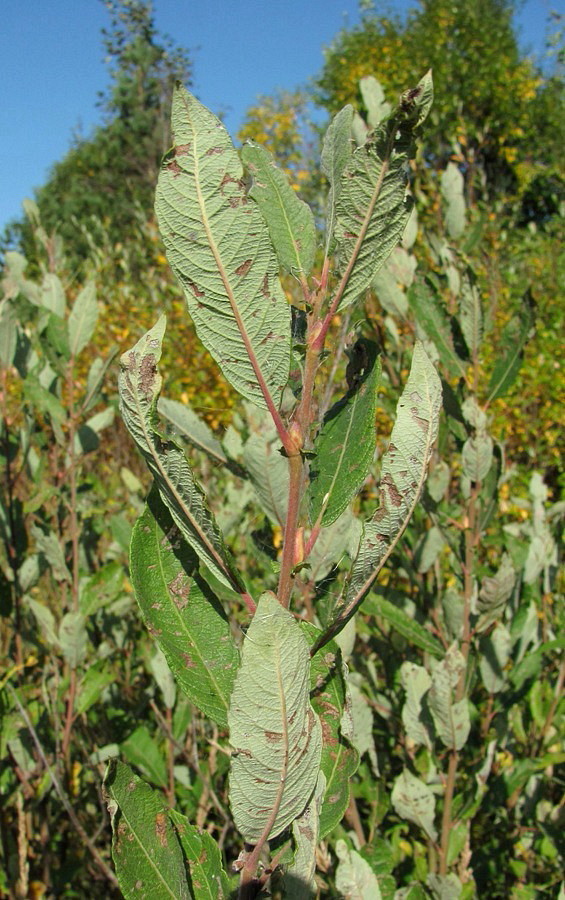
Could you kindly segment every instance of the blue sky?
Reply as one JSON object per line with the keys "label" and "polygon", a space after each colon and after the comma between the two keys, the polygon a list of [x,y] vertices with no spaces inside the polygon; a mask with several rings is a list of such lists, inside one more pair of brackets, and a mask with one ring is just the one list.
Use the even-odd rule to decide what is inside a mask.
{"label": "blue sky", "polygon": [[[3,97],[0,107],[0,170],[3,178],[0,194],[0,229],[11,219],[21,214],[21,201],[45,180],[50,166],[63,156],[76,133],[85,135],[101,120],[96,97],[108,82],[100,36],[101,28],[109,24],[109,17],[101,0],[27,0],[22,4],[11,2],[3,7],[0,32],[0,81]],[[238,128],[245,112],[259,94],[271,93],[279,87],[291,90],[318,72],[323,62],[322,46],[329,44],[341,26],[359,22],[358,0],[168,0],[153,0],[157,29],[171,35],[176,43],[189,49],[194,65],[194,91],[209,108],[224,114],[224,120],[232,135]],[[557,5],[546,0],[526,0],[517,20],[521,43],[539,59],[543,54],[548,14]],[[407,0],[389,3],[388,8],[402,13],[411,3]]]}

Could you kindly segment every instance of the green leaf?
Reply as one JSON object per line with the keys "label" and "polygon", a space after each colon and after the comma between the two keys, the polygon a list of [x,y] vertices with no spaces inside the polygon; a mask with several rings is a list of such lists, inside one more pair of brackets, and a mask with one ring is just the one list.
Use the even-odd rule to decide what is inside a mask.
{"label": "green leaf", "polygon": [[341,178],[343,172],[352,155],[351,129],[354,111],[352,105],[346,105],[333,119],[325,135],[321,157],[321,168],[330,185],[327,203],[326,242],[326,255],[328,255],[332,246],[336,217],[336,205],[342,185]]}
{"label": "green leaf", "polygon": [[450,237],[456,239],[462,235],[466,226],[465,215],[464,182],[463,176],[455,162],[449,162],[441,177],[441,192],[446,206],[444,219],[447,232]]}
{"label": "green leaf", "polygon": [[174,440],[163,438],[157,430],[156,406],[162,380],[157,370],[166,323],[163,315],[154,327],[130,350],[121,357],[118,383],[120,395],[120,410],[125,424],[146,461],[161,495],[183,537],[203,561],[223,584],[236,590],[240,590],[239,578],[235,573],[221,534],[212,514],[208,508],[203,490],[195,480],[189,464],[182,450]]}
{"label": "green leaf", "polygon": [[390,115],[392,108],[391,104],[386,100],[384,91],[380,83],[374,75],[368,75],[359,79],[359,88],[367,114],[367,121],[369,125],[374,128],[385,118]]}
{"label": "green leaf", "polygon": [[446,541],[442,531],[437,526],[433,526],[427,530],[423,536],[418,542],[414,555],[414,562],[419,573],[423,574],[427,573],[436,561],[438,556],[446,545]]}
{"label": "green leaf", "polygon": [[378,271],[402,236],[412,209],[412,202],[405,196],[408,180],[407,165],[414,152],[414,136],[431,103],[431,75],[427,74],[413,91],[405,92],[396,111],[370,135],[364,145],[355,150],[342,175],[340,192],[336,204],[336,223],[335,232],[338,254],[338,266],[342,279],[337,291],[340,309],[351,304],[369,287]]}
{"label": "green leaf", "polygon": [[402,711],[402,721],[408,738],[417,745],[422,745],[432,751],[432,741],[422,702],[431,685],[431,678],[427,671],[424,667],[405,661],[401,667],[401,673],[402,685],[406,693],[406,699]]}
{"label": "green leaf", "polygon": [[516,380],[522,362],[524,348],[528,339],[535,320],[533,302],[531,296],[528,292],[523,299],[523,304],[518,314],[505,327],[501,337],[500,346],[488,388],[487,405],[505,394]]}
{"label": "green leaf", "polygon": [[272,154],[264,148],[254,143],[246,143],[242,148],[241,157],[253,180],[249,195],[257,204],[264,218],[281,266],[287,272],[296,276],[305,277],[309,275],[313,265],[316,248],[316,232],[313,213],[309,206],[301,200],[290,185],[288,177],[276,164]]}
{"label": "green leaf", "polygon": [[51,647],[59,648],[59,640],[56,629],[55,619],[52,612],[48,607],[31,597],[26,596],[25,600],[32,612],[40,628],[42,635],[42,639],[46,641]]}
{"label": "green leaf", "polygon": [[397,415],[389,446],[383,457],[379,490],[380,504],[372,519],[366,522],[355,561],[339,602],[335,608],[333,620],[325,634],[327,638],[334,636],[354,614],[379,572],[390,557],[411,517],[424,486],[428,465],[436,438],[441,404],[441,383],[434,367],[429,360],[421,344],[416,342],[410,374],[397,407]]}
{"label": "green leaf", "polygon": [[476,356],[482,343],[484,326],[483,321],[483,314],[480,293],[475,276],[471,269],[468,269],[462,282],[461,289],[459,316],[460,325],[466,345],[472,358]]}
{"label": "green leaf", "polygon": [[260,505],[272,523],[284,527],[287,511],[289,487],[289,476],[288,461],[280,454],[281,443],[273,424],[265,421],[260,429],[253,432],[245,444],[243,455],[244,464]]}
{"label": "green leaf", "polygon": [[118,597],[123,590],[125,573],[121,564],[117,562],[110,562],[103,566],[95,573],[80,583],[79,604],[80,610],[85,617],[92,615],[100,608],[110,603]]}
{"label": "green leaf", "polygon": [[120,745],[121,751],[130,764],[134,765],[157,786],[164,788],[168,787],[167,769],[165,759],[158,744],[145,726],[141,725]]}
{"label": "green leaf", "polygon": [[494,445],[491,437],[485,432],[478,432],[475,436],[467,439],[463,445],[461,458],[463,475],[471,481],[476,483],[482,482],[488,473],[492,465]]}
{"label": "green leaf", "polygon": [[290,329],[290,310],[278,278],[278,264],[267,227],[258,208],[250,203],[245,191],[242,165],[230,139],[221,122],[178,83],[173,98],[172,123],[175,145],[164,161],[157,184],[156,213],[170,265],[183,287],[189,310],[199,337],[218,363],[228,381],[245,397],[261,407],[267,408],[273,396],[276,404],[289,375],[291,338]]}
{"label": "green leaf", "polygon": [[0,364],[4,367],[8,368],[13,364],[16,353],[18,334],[18,328],[17,317],[14,309],[6,299],[0,305]]}
{"label": "green leaf", "polygon": [[451,325],[447,312],[440,298],[428,283],[417,282],[408,293],[408,301],[418,324],[422,328],[429,339],[434,343],[440,359],[450,376],[465,377],[466,367],[455,350]]}
{"label": "green leaf", "polygon": [[42,529],[35,525],[31,525],[30,530],[35,542],[36,548],[45,558],[49,565],[53,576],[57,582],[66,581],[70,583],[72,579],[65,561],[63,549],[57,536],[54,532],[44,533]]}
{"label": "green leaf", "polygon": [[168,815],[173,824],[188,865],[193,896],[198,900],[227,900],[230,892],[230,885],[228,877],[223,868],[221,854],[218,845],[211,835],[189,823],[188,819],[174,809],[169,811]]}
{"label": "green leaf", "polygon": [[392,803],[397,814],[402,818],[412,822],[422,828],[428,837],[435,842],[437,838],[437,832],[434,825],[435,803],[434,795],[429,787],[405,768],[402,773],[395,781],[391,797]]}
{"label": "green leaf", "polygon": [[84,349],[89,342],[94,332],[98,317],[98,308],[95,283],[91,280],[83,288],[77,296],[68,319],[68,329],[71,355],[75,357]]}
{"label": "green leaf", "polygon": [[212,431],[205,422],[198,417],[194,411],[182,403],[168,398],[161,397],[158,402],[158,411],[174,428],[176,433],[184,438],[197,449],[205,453],[216,462],[226,465],[228,460],[220,442],[214,436]]}
{"label": "green leaf", "polygon": [[434,722],[437,733],[445,746],[451,749],[460,750],[466,743],[470,728],[468,701],[465,697],[459,701],[454,701],[454,694],[460,679],[465,672],[466,666],[464,657],[454,644],[452,645],[441,662],[437,664],[432,673],[432,682],[428,695],[428,703]]}
{"label": "green leaf", "polygon": [[359,491],[373,463],[376,445],[376,433],[375,422],[377,402],[377,393],[380,382],[381,368],[374,345],[367,341],[359,342],[364,354],[363,372],[355,376],[353,383],[345,397],[328,411],[314,445],[316,457],[311,469],[310,500],[310,517],[314,524],[321,516],[321,524],[326,527],[336,521]]}
{"label": "green leaf", "polygon": [[315,791],[310,801],[301,815],[294,820],[292,828],[295,847],[293,862],[287,867],[283,878],[284,896],[296,900],[313,900],[317,895],[317,888],[314,876],[316,868],[316,855],[320,833],[320,811],[326,788],[326,780],[324,774],[320,771]]}
{"label": "green leaf", "polygon": [[115,672],[106,668],[107,664],[104,660],[89,667],[81,681],[75,706],[75,712],[77,716],[82,715],[98,702],[104,690],[115,681]]}
{"label": "green leaf", "polygon": [[89,418],[84,424],[80,426],[75,435],[74,448],[76,454],[91,452],[97,449],[99,445],[99,433],[113,423],[115,416],[115,412],[113,407],[109,406]]}
{"label": "green leaf", "polygon": [[40,302],[43,307],[62,319],[65,317],[66,305],[65,292],[61,281],[57,275],[53,273],[48,273],[44,275],[41,287]]}
{"label": "green leaf", "polygon": [[497,572],[492,576],[487,576],[482,579],[477,605],[480,617],[477,627],[477,631],[483,631],[497,619],[501,617],[503,610],[513,591],[516,580],[516,574],[509,555],[504,552]]}
{"label": "green leaf", "polygon": [[[331,641],[323,653],[315,655],[311,661],[311,703],[321,722],[323,739],[320,767],[326,778],[326,784],[324,800],[320,815],[320,839],[324,838],[342,819],[349,804],[350,796],[350,782],[358,767],[359,757],[357,751],[346,738],[342,730],[342,722],[346,709],[346,685],[344,668],[339,647]],[[308,623],[302,622],[302,628],[309,642],[312,646],[320,634],[320,630]]]}
{"label": "green leaf", "polygon": [[318,582],[324,579],[330,572],[334,566],[339,565],[346,553],[351,560],[355,557],[362,532],[362,524],[348,507],[334,523],[321,529],[313,549],[308,557],[309,568],[304,570],[308,580]]}
{"label": "green leaf", "polygon": [[512,642],[510,634],[505,626],[500,621],[492,631],[481,639],[480,648],[481,653],[479,667],[483,684],[489,693],[499,693],[505,685],[507,678],[505,668],[510,656]]}
{"label": "green leaf", "polygon": [[132,581],[144,621],[163,652],[180,688],[194,704],[221,727],[227,727],[227,711],[238,664],[238,655],[223,608],[197,572],[197,559],[180,535],[155,488],[151,493],[144,511],[133,529],[130,560]]}
{"label": "green leaf", "polygon": [[58,398],[39,383],[35,377],[30,376],[25,379],[23,387],[25,400],[43,415],[48,415],[54,424],[62,424],[66,419],[66,412],[64,407]]}
{"label": "green leaf", "polygon": [[384,619],[400,634],[407,639],[410,643],[437,658],[443,658],[444,654],[443,647],[433,635],[423,626],[408,615],[404,610],[382,597],[374,594],[363,602],[363,612]]}
{"label": "green leaf", "polygon": [[161,797],[134,774],[128,766],[114,759],[109,765],[104,782],[105,794],[112,825],[113,835],[112,854],[121,891],[125,899],[144,898],[155,900],[190,900],[191,894],[186,876],[184,856],[176,833],[166,811]]}
{"label": "green leaf", "polygon": [[359,898],[359,900],[381,900],[381,893],[377,877],[368,862],[355,850],[349,849],[344,839],[338,839],[335,849],[339,861],[336,871],[335,880],[336,888],[342,897],[351,898]]}
{"label": "green leaf", "polygon": [[237,675],[228,712],[230,742],[234,748],[230,778],[230,804],[235,824],[246,842],[257,843],[269,823],[268,838],[274,838],[286,829],[304,810],[316,785],[320,764],[322,741],[320,721],[310,705],[309,692],[310,661],[307,642],[298,623],[289,611],[281,606],[273,593],[266,592],[261,597],[243,644],[241,666]]}
{"label": "green leaf", "polygon": [[59,643],[64,657],[71,668],[76,668],[84,659],[86,655],[87,633],[85,625],[86,621],[82,613],[78,612],[68,612],[63,617],[59,626]]}

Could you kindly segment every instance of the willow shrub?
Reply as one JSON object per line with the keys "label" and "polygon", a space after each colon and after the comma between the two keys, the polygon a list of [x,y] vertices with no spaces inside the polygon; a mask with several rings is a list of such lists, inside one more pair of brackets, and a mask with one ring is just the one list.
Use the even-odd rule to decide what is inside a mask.
{"label": "willow shrub", "polygon": [[[346,709],[346,675],[335,638],[355,613],[404,531],[422,490],[437,431],[441,398],[440,381],[421,344],[417,344],[387,453],[383,459],[379,507],[366,522],[357,522],[349,510],[372,464],[375,448],[375,409],[380,367],[374,345],[361,340],[351,355],[347,392],[319,421],[318,371],[331,353],[326,338],[334,317],[363,296],[405,230],[412,206],[407,194],[408,163],[415,149],[414,138],[432,103],[430,75],[400,98],[399,106],[355,153],[350,140],[353,110],[348,106],[333,120],[324,142],[322,164],[330,185],[321,277],[312,278],[318,240],[314,218],[265,149],[245,144],[241,161],[221,123],[180,85],[174,94],[172,121],[175,145],[164,161],[157,189],[156,211],[169,262],[182,285],[197,333],[232,386],[263,415],[263,427],[281,447],[269,466],[250,458],[249,475],[260,496],[280,497],[284,507],[284,538],[276,588],[254,596],[235,561],[180,444],[159,430],[157,407],[161,384],[158,366],[165,329],[164,317],[121,359],[120,394],[122,417],[154,477],[154,487],[134,531],[131,548],[132,577],[142,614],[182,688],[198,708],[230,736],[231,756],[229,799],[233,818],[245,848],[238,862],[241,896],[252,896],[269,877],[263,859],[267,841],[274,854],[271,869],[284,859],[284,879],[293,896],[311,891],[318,841],[342,819],[349,801],[349,779],[355,768],[355,753],[342,720]],[[221,896],[230,890],[215,841],[176,812],[164,809],[161,799],[122,763],[113,763],[105,780],[114,830],[114,859],[125,896],[146,892],[153,896]],[[328,533],[345,515],[349,533],[343,539],[352,560],[342,588],[322,627],[302,621],[292,612],[296,580]],[[240,648],[218,596],[218,587],[236,597],[251,619]],[[280,283],[280,272],[290,273],[300,284],[303,302],[291,308]]]}

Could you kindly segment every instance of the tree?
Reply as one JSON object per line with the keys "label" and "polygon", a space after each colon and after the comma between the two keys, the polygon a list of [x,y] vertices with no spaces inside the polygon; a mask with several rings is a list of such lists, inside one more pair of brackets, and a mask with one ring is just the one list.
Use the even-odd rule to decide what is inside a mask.
{"label": "tree", "polygon": [[[124,234],[132,231],[132,222],[150,216],[158,167],[169,142],[169,108],[175,79],[191,84],[191,66],[187,53],[157,31],[150,2],[146,0],[103,0],[111,17],[110,27],[101,33],[112,80],[108,92],[100,98],[106,121],[89,137],[76,141],[64,158],[53,166],[48,181],[38,190],[36,198],[43,224],[47,231],[56,230],[62,235],[71,264],[76,268],[89,252],[90,239],[95,241],[98,229],[104,228],[112,241],[123,240]],[[38,253],[33,244],[33,231],[24,221],[9,228],[8,238],[18,238],[28,257],[32,259]]]}
{"label": "tree", "polygon": [[[360,103],[359,80],[363,75],[375,74],[393,100],[407,76],[413,80],[431,67],[441,107],[431,114],[426,143],[427,159],[439,168],[444,168],[448,158],[456,158],[466,172],[468,188],[477,183],[486,187],[489,197],[494,191],[514,189],[517,178],[515,162],[526,139],[532,137],[531,123],[538,93],[543,88],[544,80],[520,51],[512,20],[514,0],[423,0],[403,19],[366,12],[357,28],[341,31],[327,52],[324,67],[316,82],[317,100],[333,114],[347,102]],[[543,159],[544,141],[542,128],[530,150]]]}

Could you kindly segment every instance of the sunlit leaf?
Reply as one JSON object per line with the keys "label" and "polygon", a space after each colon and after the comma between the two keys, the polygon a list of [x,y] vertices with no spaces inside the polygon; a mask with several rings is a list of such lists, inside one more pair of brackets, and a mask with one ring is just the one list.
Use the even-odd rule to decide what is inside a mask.
{"label": "sunlit leaf", "polygon": [[173,96],[172,125],[175,145],[164,161],[157,185],[156,212],[169,263],[183,287],[189,311],[200,339],[218,363],[229,382],[245,397],[264,409],[270,397],[277,406],[288,377],[290,360],[290,309],[278,280],[278,264],[267,227],[258,208],[246,195],[242,164],[222,123],[178,83]]}
{"label": "sunlit leaf", "polygon": [[241,665],[236,678],[228,714],[230,741],[234,749],[230,778],[230,805],[236,826],[246,841],[256,843],[270,822],[269,837],[274,838],[287,828],[305,809],[317,782],[322,744],[320,721],[310,705],[310,661],[307,642],[292,614],[281,606],[274,594],[268,592],[262,595],[243,644]]}
{"label": "sunlit leaf", "polygon": [[316,244],[316,232],[313,213],[309,206],[301,200],[291,186],[287,175],[278,168],[272,155],[268,150],[256,144],[247,143],[242,147],[241,156],[244,164],[252,175],[252,185],[249,195],[257,203],[266,223],[281,266],[286,272],[299,276],[308,276],[313,266]]}
{"label": "sunlit leaf", "polygon": [[165,319],[163,315],[157,323],[133,348],[122,355],[118,383],[120,395],[120,409],[123,420],[154,477],[160,493],[182,535],[199,557],[226,586],[238,589],[239,581],[217,525],[206,503],[205,496],[200,486],[195,480],[189,464],[183,452],[176,442],[161,436],[157,430],[156,408],[162,380],[157,370],[165,327]]}
{"label": "sunlit leaf", "polygon": [[339,196],[336,203],[336,221],[335,232],[339,273],[342,279],[338,288],[339,304],[341,309],[352,303],[368,288],[378,271],[402,236],[412,209],[412,202],[407,198],[408,162],[414,152],[414,137],[431,104],[432,90],[431,74],[428,73],[414,90],[403,93],[400,104],[393,114],[372,132],[365,143],[355,151],[343,171]]}
{"label": "sunlit leaf", "polygon": [[142,782],[127,765],[113,759],[109,765],[104,784],[113,832],[112,854],[121,891],[125,899],[145,897],[155,900],[190,900],[191,894],[186,876],[184,856],[177,835],[169,818],[161,795]]}
{"label": "sunlit leaf", "polygon": [[345,397],[332,407],[326,415],[314,444],[316,457],[311,466],[310,503],[310,517],[314,524],[321,515],[321,524],[325,526],[332,524],[339,517],[359,491],[373,463],[376,443],[376,432],[375,421],[377,402],[377,391],[380,383],[381,367],[373,345],[368,342],[359,342],[364,358],[364,364],[359,372],[351,378],[352,384]]}
{"label": "sunlit leaf", "polygon": [[131,545],[131,575],[138,602],[146,625],[162,650],[180,688],[198,708],[222,727],[227,726],[227,711],[239,658],[223,608],[199,575],[196,555],[184,541],[157,492],[152,491],[144,512],[134,527]]}

